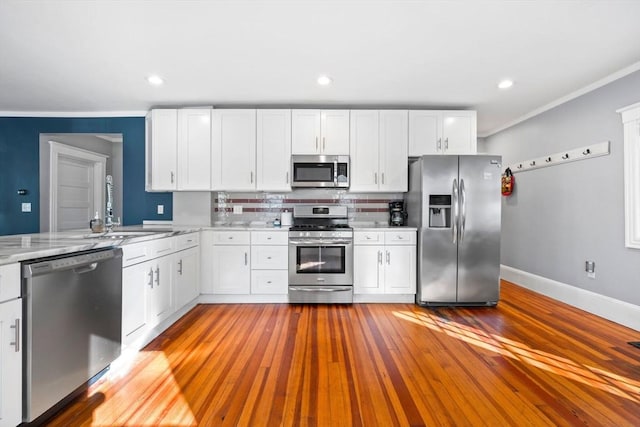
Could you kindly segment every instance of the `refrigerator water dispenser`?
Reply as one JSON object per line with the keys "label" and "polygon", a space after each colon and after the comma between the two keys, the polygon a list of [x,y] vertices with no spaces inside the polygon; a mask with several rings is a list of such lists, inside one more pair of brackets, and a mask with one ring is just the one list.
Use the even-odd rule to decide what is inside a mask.
{"label": "refrigerator water dispenser", "polygon": [[429,195],[429,228],[451,228],[451,195]]}

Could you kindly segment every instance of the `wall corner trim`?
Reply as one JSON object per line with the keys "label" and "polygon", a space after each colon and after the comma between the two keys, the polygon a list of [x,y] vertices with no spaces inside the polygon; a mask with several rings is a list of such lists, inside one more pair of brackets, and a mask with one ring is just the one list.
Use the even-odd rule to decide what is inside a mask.
{"label": "wall corner trim", "polygon": [[537,275],[505,265],[501,265],[500,274],[502,279],[549,297],[635,330],[640,332],[640,306],[635,305],[560,282]]}

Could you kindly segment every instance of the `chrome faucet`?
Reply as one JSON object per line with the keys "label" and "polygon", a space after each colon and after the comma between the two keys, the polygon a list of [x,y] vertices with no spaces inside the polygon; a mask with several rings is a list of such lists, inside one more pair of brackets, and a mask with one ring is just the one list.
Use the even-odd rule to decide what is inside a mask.
{"label": "chrome faucet", "polygon": [[106,189],[107,195],[106,204],[105,225],[106,231],[111,231],[113,227],[121,225],[119,217],[116,222],[113,219],[113,177],[110,175],[106,175]]}

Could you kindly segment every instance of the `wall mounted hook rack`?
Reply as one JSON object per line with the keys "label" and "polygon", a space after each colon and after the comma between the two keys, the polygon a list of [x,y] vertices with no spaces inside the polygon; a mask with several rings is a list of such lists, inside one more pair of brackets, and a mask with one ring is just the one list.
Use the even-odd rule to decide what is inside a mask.
{"label": "wall mounted hook rack", "polygon": [[562,164],[570,162],[598,157],[610,154],[610,141],[605,141],[584,147],[545,156],[539,158],[531,159],[516,163],[508,166],[513,173]]}

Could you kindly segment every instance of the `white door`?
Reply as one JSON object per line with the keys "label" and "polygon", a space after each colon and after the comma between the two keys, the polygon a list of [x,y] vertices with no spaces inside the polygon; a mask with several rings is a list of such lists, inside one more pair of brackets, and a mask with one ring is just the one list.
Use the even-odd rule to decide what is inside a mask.
{"label": "white door", "polygon": [[290,178],[291,134],[291,109],[257,110],[257,158],[256,162],[257,172],[257,191],[291,191]]}
{"label": "white door", "polygon": [[238,191],[255,190],[256,186],[256,175],[255,171],[256,155],[256,109],[221,109],[212,111],[212,190]]}
{"label": "white door", "polygon": [[211,183],[211,109],[183,109],[178,111],[178,143],[177,147],[178,169],[178,180],[177,184],[178,190],[189,190],[194,191],[198,190],[209,191]]}
{"label": "white door", "polygon": [[350,141],[351,149],[351,168],[350,191],[355,192],[361,192],[378,191],[379,175],[378,167],[379,151],[379,114],[377,110],[351,110],[351,124],[350,128],[351,136]]}
{"label": "white door", "polygon": [[395,110],[391,111],[380,111],[380,130],[379,171],[380,175],[379,184],[379,190],[387,192],[404,192],[408,191],[408,114],[406,110]]}
{"label": "white door", "polygon": [[477,148],[476,113],[472,111],[449,111],[443,113],[442,119],[443,127],[443,133],[442,137],[443,151],[446,154],[476,154]]}
{"label": "white door", "polygon": [[122,338],[124,344],[127,345],[134,341],[144,330],[146,322],[147,302],[145,298],[145,293],[153,286],[154,272],[154,266],[151,261],[127,267],[123,269],[122,276]]}
{"label": "white door", "polygon": [[104,195],[106,160],[107,156],[50,141],[51,158],[50,177],[50,231],[60,231],[76,229],[87,229],[91,219],[97,211],[102,219],[104,217]]}
{"label": "white door", "polygon": [[17,299],[0,304],[0,420],[0,425],[13,426],[19,425],[22,417],[22,351],[23,345],[21,336],[23,325],[21,320],[22,308],[22,299]]}
{"label": "white door", "polygon": [[192,248],[180,252],[175,255],[174,262],[174,266],[176,277],[174,285],[174,292],[175,310],[180,309],[198,296],[199,258],[200,254],[198,248]]}
{"label": "white door", "polygon": [[349,110],[324,110],[321,114],[321,153],[325,155],[349,155]]}
{"label": "white door", "polygon": [[354,248],[354,293],[361,294],[382,293],[384,290],[382,286],[383,277],[380,277],[383,272],[382,258],[384,250],[382,246],[362,246],[356,245]]}
{"label": "white door", "polygon": [[292,154],[302,155],[309,154],[320,154],[321,150],[320,144],[321,118],[320,110],[311,110],[292,110]]}
{"label": "white door", "polygon": [[250,292],[250,278],[251,274],[250,267],[250,246],[214,246],[212,267],[213,277],[213,292],[216,294],[225,294],[248,295]]}
{"label": "white door", "polygon": [[415,157],[427,154],[438,154],[442,152],[442,147],[440,123],[441,123],[439,111],[418,110],[409,112],[409,156]]}
{"label": "white door", "polygon": [[178,114],[176,109],[154,109],[147,115],[146,122],[147,131],[145,144],[146,172],[146,191],[168,191],[177,189],[177,141],[178,137],[177,122],[177,116]]}
{"label": "white door", "polygon": [[414,246],[404,245],[406,246],[385,246],[384,259],[385,269],[384,273],[385,291],[386,294],[414,294],[416,290],[416,250]]}

